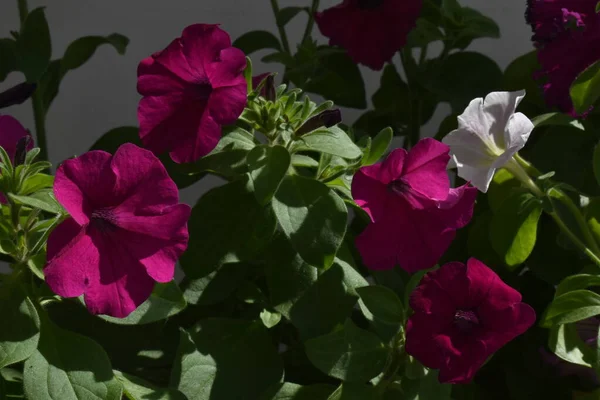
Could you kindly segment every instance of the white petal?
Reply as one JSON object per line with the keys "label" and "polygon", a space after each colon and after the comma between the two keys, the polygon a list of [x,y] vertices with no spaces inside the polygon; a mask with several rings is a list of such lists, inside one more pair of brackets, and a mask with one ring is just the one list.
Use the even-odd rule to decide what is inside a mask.
{"label": "white petal", "polygon": [[486,193],[493,178],[495,172],[495,168],[474,168],[468,165],[458,166],[458,176],[469,182],[474,186],[481,192]]}
{"label": "white petal", "polygon": [[502,149],[509,147],[504,134],[507,126],[518,105],[525,95],[525,90],[514,92],[492,92],[486,96],[483,107],[486,117],[490,122],[490,133],[493,137],[493,139],[497,146]]}
{"label": "white petal", "polygon": [[442,139],[442,142],[450,147],[451,153],[455,156],[458,163],[463,164],[470,165],[474,167],[483,166],[489,166],[493,163],[495,156],[488,147],[488,144],[475,132],[467,128],[460,128],[451,132]]}
{"label": "white petal", "polygon": [[471,131],[480,137],[485,142],[490,141],[489,127],[490,129],[490,123],[487,119],[483,109],[483,98],[477,98],[472,100],[463,113],[458,118],[458,127]]}
{"label": "white petal", "polygon": [[518,151],[524,147],[534,127],[532,121],[522,113],[515,113],[509,120],[504,133],[507,144],[507,148],[513,148],[518,147]]}

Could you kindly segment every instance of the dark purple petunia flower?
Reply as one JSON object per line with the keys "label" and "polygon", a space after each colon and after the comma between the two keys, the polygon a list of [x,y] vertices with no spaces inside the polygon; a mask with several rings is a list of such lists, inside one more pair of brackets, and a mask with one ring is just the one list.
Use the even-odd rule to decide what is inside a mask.
{"label": "dark purple petunia flower", "polygon": [[357,63],[363,64],[374,70],[380,70],[386,62],[390,61],[394,54],[405,45],[408,33],[412,30],[420,13],[423,0],[343,0],[343,2],[322,12],[316,13],[315,18],[321,33],[330,39],[330,44],[340,46],[347,50],[350,57]]}
{"label": "dark purple petunia flower", "polygon": [[578,75],[595,62],[600,59],[600,16],[596,11],[597,0],[528,0],[527,21],[532,27],[534,34],[532,38],[538,50],[538,59],[542,68],[538,77],[543,80],[543,90],[546,101],[549,106],[556,107],[563,112],[575,115],[572,102],[569,94],[570,87]]}
{"label": "dark purple petunia flower", "polygon": [[456,262],[446,264],[437,270],[427,274],[412,294],[410,304],[414,312],[407,323],[406,352],[414,357],[427,367],[440,370],[439,381],[445,383],[469,383],[478,370],[491,355],[517,336],[525,332],[535,321],[535,312],[530,306],[522,302],[521,294],[504,283],[494,272],[478,260],[471,258],[466,265]]}
{"label": "dark purple petunia flower", "polygon": [[242,112],[247,102],[247,84],[243,75],[246,64],[245,54],[240,50],[232,47],[229,35],[216,25],[196,24],[188,27],[184,30],[181,38],[176,39],[165,49],[143,60],[138,67],[138,91],[143,97],[138,106],[138,117],[140,125],[140,136],[145,147],[157,154],[168,151],[175,163],[192,162],[207,154],[215,148],[221,136],[221,126],[234,123]]}
{"label": "dark purple petunia flower", "polygon": [[471,220],[477,189],[467,184],[457,188],[451,188],[446,169],[450,156],[448,146],[434,139],[427,138],[420,141],[408,152],[403,149],[397,149],[391,152],[383,162],[363,167],[355,174],[352,184],[352,195],[356,203],[370,215],[372,221],[356,240],[356,244],[365,265],[371,269],[392,269],[397,265],[409,272],[433,267],[449,246],[454,238],[456,230],[465,226]]}

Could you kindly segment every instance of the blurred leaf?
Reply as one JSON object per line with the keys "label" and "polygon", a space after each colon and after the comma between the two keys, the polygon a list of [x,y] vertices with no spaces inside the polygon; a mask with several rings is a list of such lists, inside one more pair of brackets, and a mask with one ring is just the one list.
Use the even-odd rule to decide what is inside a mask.
{"label": "blurred leaf", "polygon": [[245,398],[254,399],[274,384],[280,382],[283,376],[283,366],[271,339],[262,323],[249,321],[224,319],[207,319],[201,321],[188,332],[182,330],[179,348],[172,374],[171,386],[178,388],[189,400],[240,399]]}
{"label": "blurred leaf", "polygon": [[539,115],[531,120],[536,128],[539,128],[545,126],[569,126],[581,130],[585,130],[585,128],[581,122],[575,118],[565,114],[556,112]]}
{"label": "blurred leaf", "polygon": [[371,320],[376,319],[387,324],[396,325],[400,325],[404,319],[404,309],[402,301],[398,297],[392,290],[383,286],[367,286],[356,289],[361,299],[363,312],[366,311],[365,316]]}
{"label": "blurred leaf", "polygon": [[490,237],[493,248],[509,267],[515,267],[522,263],[528,258],[534,247],[537,235],[537,226],[542,210],[541,201],[528,193],[516,194],[504,201],[497,212],[492,217],[490,228]]}
{"label": "blurred leaf", "polygon": [[49,65],[52,51],[50,33],[43,6],[30,11],[23,25],[16,44],[18,69],[24,73],[28,82],[33,83],[37,82],[42,76]]}
{"label": "blurred leaf", "polygon": [[281,320],[281,314],[277,312],[272,312],[266,309],[263,309],[260,314],[259,316],[264,325],[267,329],[269,329],[277,325]]}
{"label": "blurred leaf", "polygon": [[218,269],[205,276],[190,280],[185,288],[184,295],[187,302],[192,304],[209,305],[218,303],[229,297],[243,282],[250,272],[247,264],[234,262],[222,264]]}
{"label": "blurred leaf", "polygon": [[382,342],[372,333],[358,328],[351,320],[347,320],[343,328],[326,335],[311,339],[305,343],[307,355],[312,363],[325,373],[333,377],[350,382],[366,382],[380,373],[384,367],[388,354],[388,350]]}
{"label": "blurred leaf", "polygon": [[600,62],[595,62],[578,75],[578,76],[572,84],[570,90],[570,95],[576,112],[580,114],[586,113],[596,102],[600,96]]}
{"label": "blurred leaf", "polygon": [[343,382],[327,400],[378,400],[381,398],[379,393],[377,389],[373,386],[362,383]]}
{"label": "blurred leaf", "polygon": [[217,269],[221,264],[252,259],[267,245],[275,230],[275,220],[271,210],[258,204],[252,193],[248,191],[244,181],[235,181],[210,190],[204,194],[193,208],[191,217],[188,223],[190,236],[188,249],[179,260],[187,276],[191,278],[203,277]]}
{"label": "blurred leaf", "polygon": [[495,173],[487,193],[487,198],[490,208],[494,213],[498,213],[506,200],[514,196],[518,193],[522,193],[527,191],[522,186],[519,180],[517,180],[507,169],[498,169]]}
{"label": "blurred leaf", "polygon": [[126,49],[129,43],[129,39],[121,34],[114,33],[105,37],[101,36],[88,36],[77,39],[68,46],[61,61],[62,77],[68,71],[78,68],[88,61],[99,47],[104,44],[109,44],[121,55],[125,54]]}
{"label": "blurred leaf", "polygon": [[130,400],[185,400],[185,396],[176,390],[170,389],[160,388],[142,379],[132,375],[115,370],[114,373],[118,381],[120,381],[124,389],[124,396]]}
{"label": "blurred leaf", "polygon": [[302,136],[295,141],[292,146],[292,151],[315,151],[334,155],[348,159],[356,159],[362,155],[362,151],[352,141],[346,132],[337,126],[333,126],[329,128],[323,127]]}
{"label": "blurred leaf", "polygon": [[177,314],[185,309],[187,305],[186,301],[176,282],[172,281],[167,283],[156,283],[153,291],[150,297],[128,316],[124,318],[117,318],[104,315],[100,315],[99,317],[109,322],[124,325],[142,325],[166,319]]}
{"label": "blurred leaf", "polygon": [[526,96],[519,105],[519,110],[527,115],[537,115],[546,112],[546,108],[540,84],[534,80],[534,74],[541,69],[540,65],[537,58],[537,51],[533,50],[513,60],[507,67],[504,72],[503,84],[502,86],[503,90],[515,91],[526,90]]}
{"label": "blurred leaf", "polygon": [[566,361],[572,363],[589,367],[593,367],[596,358],[595,353],[592,348],[581,339],[578,333],[575,325],[571,324],[553,326],[550,332],[549,343],[548,343],[550,350],[554,352],[557,356]]}
{"label": "blurred leaf", "polygon": [[426,46],[435,41],[443,40],[445,36],[436,25],[429,21],[420,17],[416,22],[416,26],[409,34],[407,38],[407,46],[414,47],[422,47]]}
{"label": "blurred leaf", "polygon": [[548,307],[540,324],[545,327],[550,327],[580,321],[593,316],[600,315],[600,295],[588,290],[575,290],[563,294],[556,297]]}
{"label": "blurred leaf", "polygon": [[393,131],[390,127],[382,130],[372,139],[369,154],[365,161],[361,164],[364,166],[372,165],[380,161],[380,160],[384,155],[387,151],[392,141],[393,137]]}
{"label": "blurred leaf", "polygon": [[291,164],[291,156],[287,149],[282,146],[277,146],[261,145],[257,146],[248,153],[247,160],[250,178],[252,182],[254,194],[259,204],[264,205],[269,203],[279,187]]}
{"label": "blurred leaf", "polygon": [[233,46],[243,51],[247,55],[249,55],[260,50],[269,48],[281,51],[281,45],[276,36],[269,32],[260,30],[245,33],[233,42]]}
{"label": "blurred leaf", "polygon": [[279,10],[277,17],[277,24],[280,26],[284,26],[288,24],[293,18],[301,12],[304,11],[308,13],[311,11],[306,7],[286,7]]}
{"label": "blurred leaf", "polygon": [[278,221],[283,231],[303,259],[308,263],[320,268],[327,268],[332,264],[336,253],[341,245],[346,230],[347,214],[347,209],[342,199],[323,183],[296,175],[297,176],[286,176],[272,201],[272,206]]}
{"label": "blurred leaf", "polygon": [[0,82],[4,81],[7,78],[8,74],[18,69],[17,45],[15,40],[8,38],[0,38]]}
{"label": "blurred leaf", "polygon": [[279,383],[271,388],[260,397],[260,400],[328,400],[329,395],[336,389],[332,386],[324,384],[319,384],[303,386],[293,383],[285,382],[283,383]]}

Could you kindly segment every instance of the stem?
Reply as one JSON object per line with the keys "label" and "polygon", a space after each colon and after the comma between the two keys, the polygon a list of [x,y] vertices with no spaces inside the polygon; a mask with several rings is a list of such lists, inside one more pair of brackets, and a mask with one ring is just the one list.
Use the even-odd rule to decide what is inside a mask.
{"label": "stem", "polygon": [[319,4],[320,0],[313,0],[312,5],[309,12],[309,17],[305,31],[303,35],[302,42],[303,44],[311,36],[314,25],[315,20],[314,19],[314,15],[317,11],[319,7]]}
{"label": "stem", "polygon": [[421,67],[425,61],[427,56],[428,46],[426,45],[422,47],[421,46],[421,50],[419,58],[419,64]]}
{"label": "stem", "polygon": [[390,343],[392,350],[390,357],[389,357],[383,372],[383,375],[375,386],[375,389],[378,393],[383,394],[388,386],[394,379],[403,362],[404,348],[404,333],[401,327],[400,330],[395,336]]}
{"label": "stem", "polygon": [[505,164],[504,168],[510,172],[526,186],[532,193],[538,197],[544,197],[545,195],[542,191],[537,185],[530,177],[525,169],[513,158],[512,158]]}
{"label": "stem", "polygon": [[586,246],[583,242],[579,240],[576,235],[572,233],[570,229],[566,226],[559,216],[554,212],[550,212],[549,215],[554,219],[556,223],[561,229],[571,240],[584,254],[590,258],[590,260],[600,267],[600,258]]}
{"label": "stem", "polygon": [[32,102],[35,126],[36,130],[36,137],[40,151],[39,160],[48,160],[48,154],[46,134],[45,123],[45,112],[43,104],[43,100],[40,95],[40,94],[37,90],[32,96]]}
{"label": "stem", "polygon": [[416,67],[415,61],[413,58],[411,50],[400,50],[400,56],[403,68],[406,75],[407,83],[409,89],[410,103],[410,113],[411,117],[410,119],[409,134],[407,139],[408,147],[412,147],[419,141],[420,137],[421,108],[422,106],[421,101],[419,100],[416,92],[413,72]]}
{"label": "stem", "polygon": [[518,164],[530,175],[536,178],[542,175],[541,172],[530,163],[524,159],[517,153],[515,153],[513,157]]}
{"label": "stem", "polygon": [[28,7],[27,0],[18,0],[18,5],[19,15],[21,24],[22,26],[28,14]]}
{"label": "stem", "polygon": [[287,54],[291,54],[290,49],[290,48],[287,36],[284,26],[280,25],[278,17],[280,9],[278,4],[278,0],[271,0],[271,4],[274,15],[276,20],[276,24],[278,28],[279,33],[282,43],[283,49]]}

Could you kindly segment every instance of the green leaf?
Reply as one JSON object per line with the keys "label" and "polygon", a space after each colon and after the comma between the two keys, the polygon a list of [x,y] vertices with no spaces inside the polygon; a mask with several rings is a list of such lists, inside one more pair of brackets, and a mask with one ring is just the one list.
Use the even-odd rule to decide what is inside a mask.
{"label": "green leaf", "polygon": [[19,192],[20,195],[29,195],[43,189],[53,188],[54,176],[39,173],[25,179],[21,188]]}
{"label": "green leaf", "polygon": [[104,315],[100,315],[99,317],[109,322],[122,325],[139,325],[146,324],[166,319],[177,314],[186,308],[187,304],[182,292],[174,281],[166,283],[156,283],[155,287],[150,297],[126,318],[117,318]]}
{"label": "green leaf", "polygon": [[431,79],[423,83],[427,88],[438,96],[441,100],[448,101],[452,108],[452,112],[458,114],[462,113],[471,100],[478,97],[485,97],[488,93],[502,88],[503,73],[495,61],[490,58],[479,53],[471,52],[459,52],[452,54],[444,61],[439,70],[439,73]]}
{"label": "green leaf", "polygon": [[247,264],[241,263],[225,263],[216,270],[205,276],[195,279],[190,280],[185,288],[184,295],[187,302],[192,304],[205,305],[216,304],[228,298],[242,283],[249,274],[249,269]]}
{"label": "green leaf", "polygon": [[593,156],[593,169],[594,175],[596,178],[597,183],[598,181],[598,185],[600,185],[600,143],[595,146]]}
{"label": "green leaf", "polygon": [[581,122],[575,118],[565,114],[556,112],[539,115],[531,120],[535,127],[538,128],[545,126],[569,126],[581,130],[585,130],[585,128]]}
{"label": "green leaf", "polygon": [[600,62],[595,62],[578,75],[578,76],[572,84],[570,90],[570,95],[573,102],[573,105],[577,113],[582,114],[588,111],[596,102],[600,96]]}
{"label": "green leaf", "polygon": [[259,204],[264,205],[268,204],[280,185],[290,166],[291,160],[291,156],[287,149],[281,146],[274,146],[262,145],[254,148],[248,153],[247,160],[250,178],[253,184],[254,194]]}
{"label": "green leaf", "polygon": [[444,39],[444,35],[436,25],[429,21],[423,18],[419,18],[416,22],[416,26],[409,34],[407,40],[407,46],[414,47],[423,47],[428,45],[433,42]]}
{"label": "green leaf", "polygon": [[12,39],[6,38],[0,38],[0,59],[3,62],[0,62],[0,82],[4,81],[7,78],[8,74],[14,71],[18,68],[17,48],[16,41]]}
{"label": "green leaf", "polygon": [[0,398],[8,400],[21,399],[25,399],[23,391],[23,374],[19,371],[9,368],[0,369]]}
{"label": "green leaf", "polygon": [[273,49],[281,51],[281,45],[278,38],[268,31],[257,30],[245,33],[233,42],[233,46],[242,50],[247,56],[257,51],[264,49]]}
{"label": "green leaf", "polygon": [[171,386],[178,388],[190,400],[239,399],[247,398],[252,399],[259,398],[260,394],[281,380],[283,376],[283,366],[271,339],[262,323],[242,320],[214,319],[201,320],[189,333],[182,330],[179,348],[172,373]]}
{"label": "green leaf", "polygon": [[68,71],[78,68],[89,60],[100,46],[106,44],[110,45],[121,55],[125,54],[126,49],[129,43],[129,39],[121,34],[114,33],[105,37],[101,36],[88,36],[77,39],[68,46],[61,61],[61,67],[63,76]]}
{"label": "green leaf", "polygon": [[293,154],[291,160],[291,164],[294,166],[301,167],[316,168],[319,166],[319,162],[317,161],[313,158],[312,157],[300,154]]}
{"label": "green leaf", "polygon": [[378,391],[374,386],[368,385],[361,383],[343,382],[327,400],[377,400],[381,399],[380,395]]}
{"label": "green leaf", "polygon": [[429,370],[426,376],[420,380],[419,395],[419,400],[450,400],[453,385],[449,384],[443,384],[439,382],[438,377],[438,370]]}
{"label": "green leaf", "polygon": [[355,159],[361,156],[362,152],[358,146],[354,144],[346,132],[337,126],[327,128],[323,127],[304,135],[296,140],[292,146],[292,151],[313,151],[335,155],[347,159]]}
{"label": "green leaf", "polygon": [[393,130],[389,127],[382,130],[372,139],[371,144],[369,155],[363,163],[363,167],[377,163],[383,156],[387,151],[392,141],[393,137]]}
{"label": "green leaf", "polygon": [[515,267],[522,263],[528,258],[532,251],[536,242],[538,222],[542,212],[542,205],[540,200],[528,193],[519,193],[512,196],[503,203],[498,211],[493,215],[490,227],[490,237],[492,245],[497,254],[501,256],[508,267]]}
{"label": "green leaf", "polygon": [[600,295],[588,290],[574,290],[556,297],[546,310],[544,317],[542,321],[542,326],[548,327],[575,322],[600,314]]}
{"label": "green leaf", "polygon": [[0,368],[25,360],[31,356],[37,348],[40,335],[40,322],[39,317],[34,305],[21,288],[16,286],[12,287],[4,285],[0,294],[0,318],[5,322],[0,330]]}
{"label": "green leaf", "polygon": [[260,397],[260,400],[328,400],[329,396],[335,389],[333,386],[324,384],[318,384],[306,386],[299,385],[294,383],[284,382],[285,383],[280,383],[271,388]]}
{"label": "green leaf", "polygon": [[276,223],[271,210],[258,204],[253,194],[248,191],[244,181],[235,181],[213,189],[202,196],[192,210],[192,214],[188,223],[190,236],[188,248],[179,261],[189,278],[197,278],[205,276],[217,269],[221,264],[253,259],[266,245],[274,233]]}
{"label": "green leaf", "polygon": [[459,29],[454,36],[454,46],[458,48],[464,49],[468,47],[474,39],[483,38],[500,38],[500,29],[494,20],[485,16],[478,11],[469,7],[463,7],[461,13],[460,29]]}
{"label": "green leaf", "polygon": [[584,289],[590,287],[600,287],[600,275],[583,274],[579,274],[570,276],[563,280],[556,288],[555,296],[558,296],[574,290]]}
{"label": "green leaf", "polygon": [[272,312],[266,309],[263,309],[259,315],[265,327],[269,329],[277,325],[281,320],[281,314],[277,312]]}
{"label": "green leaf", "polygon": [[499,212],[502,205],[506,200],[518,194],[516,193],[522,193],[527,192],[527,189],[523,188],[520,181],[513,176],[508,170],[503,168],[496,171],[488,189],[487,198],[491,211],[495,213]]}
{"label": "green leaf", "polygon": [[307,92],[318,94],[340,106],[362,109],[367,107],[364,81],[357,64],[344,52],[333,52],[324,54],[318,58],[318,63],[314,73],[310,75],[309,80],[301,87]]}
{"label": "green leaf", "polygon": [[123,386],[124,392],[124,396],[130,400],[186,400],[184,395],[176,390],[170,389],[160,388],[138,377],[115,370],[114,373],[118,381],[120,381]]}
{"label": "green leaf", "polygon": [[398,297],[392,290],[384,286],[367,286],[356,289],[362,301],[361,307],[367,318],[371,320],[375,319],[390,325],[398,325],[402,323],[404,319],[404,309],[402,301]]}
{"label": "green leaf", "polygon": [[342,199],[331,189],[324,184],[309,178],[298,176],[286,176],[272,201],[272,206],[278,221],[283,231],[303,259],[310,264],[320,268],[326,268],[332,264],[336,253],[341,245],[346,230],[347,214],[347,209]]}
{"label": "green leaf", "polygon": [[550,333],[548,345],[550,349],[559,357],[564,360],[572,363],[589,367],[593,367],[596,357],[594,350],[581,339],[574,324],[566,324],[552,327]]}
{"label": "green leaf", "polygon": [[43,7],[40,7],[33,10],[29,13],[23,25],[16,44],[18,69],[24,73],[28,82],[35,83],[40,79],[46,70],[50,62],[52,50],[50,34]]}
{"label": "green leaf", "polygon": [[277,24],[280,26],[284,26],[288,24],[296,15],[303,11],[308,13],[309,9],[305,7],[286,7],[279,10],[277,17]]}
{"label": "green leaf", "polygon": [[43,400],[85,400],[83,399],[121,400],[122,392],[122,386],[114,377],[110,361],[101,346],[89,338],[61,329],[44,316],[42,320],[42,333],[38,348],[30,358],[25,362],[24,371],[24,385],[26,397],[30,399]]}
{"label": "green leaf", "polygon": [[347,320],[343,328],[326,335],[311,339],[305,343],[307,356],[313,364],[323,372],[335,378],[351,382],[366,382],[380,373],[385,365],[389,351],[374,333],[357,328],[351,320]]}
{"label": "green leaf", "polygon": [[58,203],[54,196],[52,189],[42,189],[28,196],[21,196],[10,193],[8,195],[13,201],[19,204],[49,212],[55,214],[66,214],[66,212],[62,206]]}

